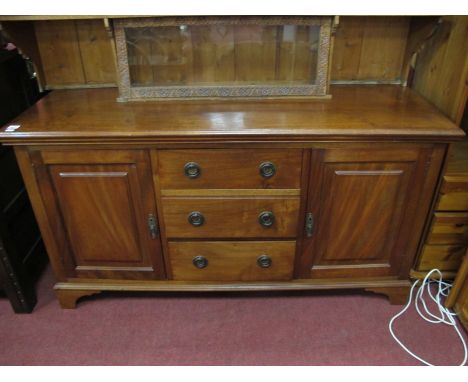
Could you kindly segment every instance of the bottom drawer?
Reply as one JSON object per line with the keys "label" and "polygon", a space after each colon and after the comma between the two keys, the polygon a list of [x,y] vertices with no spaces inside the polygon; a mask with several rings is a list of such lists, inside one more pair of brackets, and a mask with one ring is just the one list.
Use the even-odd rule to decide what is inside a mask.
{"label": "bottom drawer", "polygon": [[273,280],[288,280],[292,278],[296,241],[263,241],[249,242],[227,241],[203,242],[168,242],[171,267],[174,280],[217,281],[250,281]]}
{"label": "bottom drawer", "polygon": [[432,269],[437,268],[442,271],[456,271],[459,267],[463,258],[466,248],[465,246],[447,245],[425,245],[421,257],[417,271],[428,271]]}

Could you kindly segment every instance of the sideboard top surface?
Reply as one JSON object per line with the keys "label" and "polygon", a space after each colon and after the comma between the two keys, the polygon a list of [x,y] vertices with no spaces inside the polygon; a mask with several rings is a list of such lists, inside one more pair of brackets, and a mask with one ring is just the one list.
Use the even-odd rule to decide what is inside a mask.
{"label": "sideboard top surface", "polygon": [[[146,101],[122,103],[115,102],[118,95],[117,89],[55,90],[0,130],[0,142],[11,144],[73,143],[113,143],[136,142],[143,143],[196,140],[211,141],[228,141],[339,140],[455,140],[464,137],[463,131],[454,124],[432,105],[410,89],[392,85],[343,85],[331,87],[332,99],[293,100],[283,101],[264,100],[256,101]],[[20,125],[13,131],[4,131],[9,125]]]}

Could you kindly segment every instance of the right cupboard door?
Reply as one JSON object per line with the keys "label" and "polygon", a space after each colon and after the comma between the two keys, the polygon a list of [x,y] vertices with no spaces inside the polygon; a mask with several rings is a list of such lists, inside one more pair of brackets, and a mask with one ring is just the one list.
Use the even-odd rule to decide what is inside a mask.
{"label": "right cupboard door", "polygon": [[310,179],[308,189],[307,211],[297,277],[310,278],[339,278],[395,276],[407,277],[417,249],[418,239],[422,232],[425,219],[429,210],[443,156],[443,150],[434,150],[428,146],[424,147],[392,148],[386,146],[382,148],[369,146],[346,148],[341,147],[317,149],[312,151],[310,167]]}

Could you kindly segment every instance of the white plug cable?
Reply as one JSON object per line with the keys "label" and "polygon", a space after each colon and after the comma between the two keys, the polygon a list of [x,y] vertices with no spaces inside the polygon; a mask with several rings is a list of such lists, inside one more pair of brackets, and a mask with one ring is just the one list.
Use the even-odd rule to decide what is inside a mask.
{"label": "white plug cable", "polygon": [[[464,349],[464,358],[462,362],[459,366],[465,365],[468,357],[468,350],[463,336],[457,326],[457,323],[454,317],[457,314],[450,312],[449,308],[445,308],[441,301],[442,297],[447,297],[452,284],[442,281],[442,273],[437,269],[432,269],[425,277],[420,288],[417,292],[415,298],[415,307],[419,315],[426,321],[437,324],[442,323],[451,326],[453,326],[461,341]],[[392,327],[395,320],[399,317],[411,306],[413,291],[420,281],[421,280],[416,280],[413,284],[410,290],[409,299],[407,305],[396,315],[389,321],[389,330],[392,336],[399,345],[409,354],[424,364],[430,366],[436,366],[421,358],[406,347],[396,336]],[[429,311],[423,297],[425,289],[430,297],[437,305],[440,315],[436,315]],[[431,289],[431,284],[438,284],[438,290],[435,296],[433,295]],[[433,273],[438,273],[439,279],[435,281],[430,279]],[[424,312],[421,311],[418,302],[424,307]]]}

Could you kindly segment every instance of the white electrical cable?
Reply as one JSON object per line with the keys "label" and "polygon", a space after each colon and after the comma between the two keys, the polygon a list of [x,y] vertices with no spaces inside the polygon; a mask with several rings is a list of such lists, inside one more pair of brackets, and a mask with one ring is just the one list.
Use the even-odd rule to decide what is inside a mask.
{"label": "white electrical cable", "polygon": [[[464,358],[462,362],[459,366],[463,366],[466,362],[468,357],[468,350],[463,336],[457,326],[455,318],[456,314],[449,311],[449,309],[444,307],[440,298],[447,296],[452,285],[442,280],[442,273],[437,269],[432,269],[425,277],[422,282],[422,284],[415,297],[415,307],[419,315],[428,322],[437,324],[442,323],[453,326],[461,341],[464,349]],[[396,315],[389,321],[389,330],[392,336],[399,345],[409,354],[424,364],[430,366],[434,366],[434,365],[426,361],[407,348],[396,336],[393,330],[392,326],[395,320],[403,314],[410,306],[412,301],[413,291],[420,281],[421,280],[417,280],[413,284],[410,290],[409,299],[407,305]],[[430,312],[423,297],[425,289],[430,297],[437,305],[440,315],[439,316]],[[438,284],[438,290],[435,296],[432,293],[431,288],[431,284]],[[435,281],[430,279],[433,273],[438,273],[439,279]],[[421,311],[418,302],[423,306],[425,313]]]}

